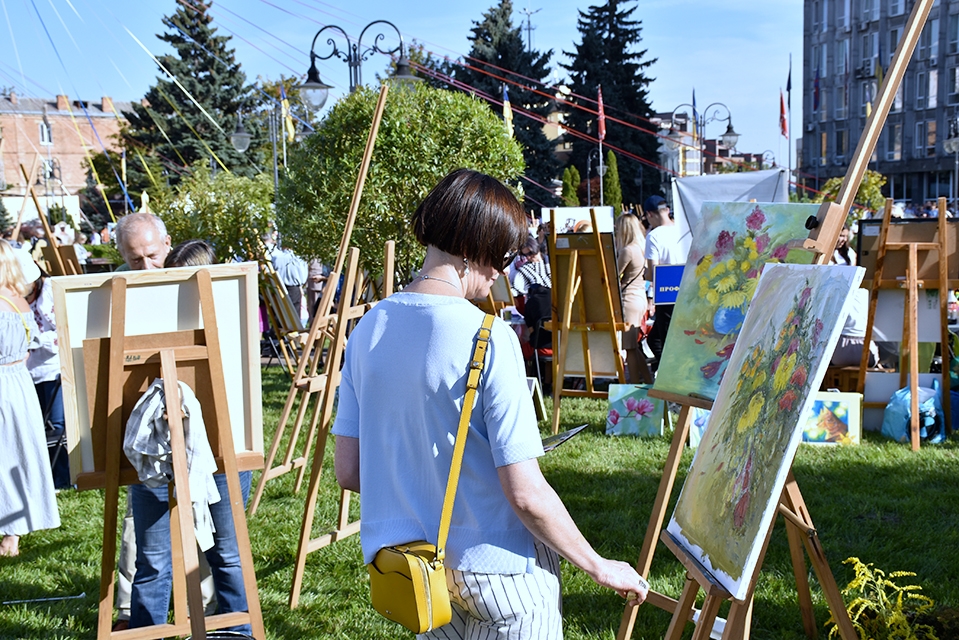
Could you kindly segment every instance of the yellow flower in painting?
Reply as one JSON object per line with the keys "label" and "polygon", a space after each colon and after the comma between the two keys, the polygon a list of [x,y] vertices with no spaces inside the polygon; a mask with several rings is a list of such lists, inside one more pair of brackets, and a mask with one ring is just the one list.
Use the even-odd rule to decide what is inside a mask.
{"label": "yellow flower in painting", "polygon": [[726,262],[720,262],[711,268],[709,273],[709,277],[714,278],[719,275],[726,271]]}
{"label": "yellow flower in painting", "polygon": [[755,424],[761,413],[764,403],[764,399],[762,393],[757,393],[751,398],[749,406],[746,411],[741,417],[737,424],[737,432],[741,433]]}
{"label": "yellow flower in painting", "polygon": [[758,279],[749,279],[742,285],[741,290],[746,299],[752,299],[756,289],[758,283]]}
{"label": "yellow flower in painting", "polygon": [[747,299],[741,291],[736,290],[728,293],[722,296],[722,307],[733,308],[740,307],[746,303]]}
{"label": "yellow flower in painting", "polygon": [[720,293],[725,293],[731,290],[736,287],[737,283],[737,277],[731,274],[724,277],[717,283],[716,287]]}
{"label": "yellow flower in painting", "polygon": [[726,265],[729,270],[735,269],[737,265],[737,260],[734,258],[729,258],[731,259],[727,260]]}
{"label": "yellow flower in painting", "polygon": [[781,361],[774,375],[773,384],[773,388],[777,393],[784,390],[795,368],[797,359],[797,354],[793,353]]}
{"label": "yellow flower in painting", "polygon": [[719,299],[719,294],[714,290],[709,290],[706,295],[706,299],[709,304],[714,306],[718,305]]}
{"label": "yellow flower in painting", "polygon": [[761,387],[767,380],[767,376],[765,371],[761,371],[753,378],[752,389],[757,389]]}
{"label": "yellow flower in painting", "polygon": [[746,237],[743,243],[744,246],[749,249],[755,249],[756,247],[756,243],[754,238],[750,237]]}
{"label": "yellow flower in painting", "polygon": [[750,261],[755,261],[758,259],[758,255],[757,251],[753,250],[752,249],[749,253],[748,257]]}
{"label": "yellow flower in painting", "polygon": [[713,258],[712,254],[707,254],[697,266],[696,271],[696,276],[700,277],[708,271],[712,265]]}
{"label": "yellow flower in painting", "polygon": [[744,260],[740,265],[740,270],[744,273],[748,271],[751,267],[751,262]]}
{"label": "yellow flower in painting", "polygon": [[704,277],[699,280],[700,295],[704,295],[705,291],[709,288],[709,279]]}

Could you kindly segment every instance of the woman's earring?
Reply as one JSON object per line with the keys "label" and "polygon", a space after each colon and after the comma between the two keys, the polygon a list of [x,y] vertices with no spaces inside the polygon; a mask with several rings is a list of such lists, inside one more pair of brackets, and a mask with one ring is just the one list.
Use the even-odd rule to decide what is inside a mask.
{"label": "woman's earring", "polygon": [[467,277],[470,273],[470,269],[468,260],[465,256],[463,259],[464,265],[464,277]]}

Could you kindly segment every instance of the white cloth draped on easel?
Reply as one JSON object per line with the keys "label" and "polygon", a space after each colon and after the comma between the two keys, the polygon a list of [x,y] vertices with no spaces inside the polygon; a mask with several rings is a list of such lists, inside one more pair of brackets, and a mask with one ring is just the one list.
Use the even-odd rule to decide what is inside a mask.
{"label": "white cloth draped on easel", "polygon": [[[169,422],[166,417],[166,404],[162,378],[157,378],[150,386],[134,407],[126,426],[123,450],[144,485],[153,488],[169,484],[174,478]],[[203,421],[201,407],[192,389],[186,384],[179,382],[189,483],[195,533],[199,547],[204,551],[212,547],[214,528],[209,506],[221,500],[213,476],[217,467]]]}

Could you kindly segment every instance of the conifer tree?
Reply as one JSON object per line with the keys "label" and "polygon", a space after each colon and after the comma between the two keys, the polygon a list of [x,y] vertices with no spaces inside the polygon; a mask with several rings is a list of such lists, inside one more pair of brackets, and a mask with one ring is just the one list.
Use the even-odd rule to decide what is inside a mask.
{"label": "conifer tree", "polygon": [[613,207],[614,215],[618,215],[622,209],[623,198],[619,175],[618,164],[616,156],[612,150],[608,150],[606,162],[606,172],[603,177],[604,201],[604,205]]}
{"label": "conifer tree", "polygon": [[5,206],[2,200],[0,200],[0,237],[1,237],[14,226],[15,222]]}
{"label": "conifer tree", "polygon": [[[560,175],[560,164],[554,154],[554,143],[547,139],[543,132],[543,123],[515,111],[519,109],[536,115],[544,120],[552,108],[552,100],[531,90],[529,80],[543,82],[550,73],[549,62],[553,50],[542,53],[526,49],[520,28],[512,22],[513,0],[500,0],[499,4],[484,13],[482,20],[474,22],[470,38],[472,46],[469,56],[464,62],[474,68],[458,66],[452,70],[454,78],[499,102],[503,96],[503,82],[488,73],[520,83],[507,85],[510,102],[514,110],[513,124],[514,136],[522,147],[526,167],[524,174],[529,180],[550,189],[553,181]],[[525,181],[522,188],[532,199],[546,206],[554,206],[558,201],[554,194]],[[538,209],[537,203],[527,199],[527,209]],[[502,114],[502,106],[490,103],[495,112]]]}
{"label": "conifer tree", "polygon": [[[198,161],[212,163],[219,169],[219,164],[212,160],[211,150],[228,169],[242,175],[253,175],[261,159],[248,157],[235,151],[230,141],[240,113],[249,114],[258,102],[229,45],[230,37],[217,35],[209,10],[213,0],[195,0],[178,5],[174,15],[164,17],[163,23],[169,31],[156,37],[173,47],[175,53],[158,57],[161,63],[198,102],[209,117],[161,70],[144,97],[148,107],[134,102],[132,112],[124,113],[130,125],[122,134],[125,148],[140,147],[163,162],[175,164],[179,170],[187,169]],[[254,128],[252,150],[259,147],[264,134]],[[176,183],[180,176],[174,171],[167,171],[170,181]],[[250,130],[250,121],[244,121]]]}
{"label": "conifer tree", "polygon": [[[650,124],[637,118],[649,118],[652,114],[648,94],[649,77],[645,73],[656,59],[646,59],[647,50],[639,50],[642,22],[631,18],[636,8],[634,0],[607,0],[604,4],[579,12],[578,28],[582,42],[575,45],[575,52],[563,52],[572,59],[570,63],[561,65],[570,73],[572,93],[594,99],[597,95],[597,89],[601,84],[606,114],[650,130]],[[658,162],[658,141],[655,136],[614,122],[607,118],[605,143],[627,151],[654,162]],[[657,193],[660,189],[659,172],[650,170],[641,171],[636,160],[628,159],[620,169],[623,201],[637,203],[641,193]],[[569,128],[599,136],[596,116],[581,109],[573,109],[568,118]],[[597,144],[589,140],[573,139],[572,163],[585,168],[587,155]],[[586,108],[595,111],[595,103],[583,103]],[[637,177],[643,181],[642,188],[638,183]]]}
{"label": "conifer tree", "polygon": [[579,201],[577,194],[578,185],[581,180],[578,171],[575,166],[571,165],[564,169],[562,181],[563,185],[562,198],[563,206],[572,207],[579,207]]}

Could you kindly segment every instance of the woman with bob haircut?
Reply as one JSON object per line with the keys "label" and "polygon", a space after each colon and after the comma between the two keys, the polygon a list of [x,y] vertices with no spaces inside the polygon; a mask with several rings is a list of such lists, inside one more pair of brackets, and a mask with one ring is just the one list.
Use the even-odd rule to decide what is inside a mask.
{"label": "woman with bob haircut", "polygon": [[[474,341],[485,314],[468,301],[485,296],[527,238],[525,211],[509,190],[493,177],[462,168],[447,175],[428,195],[411,218],[417,240],[427,248],[422,270],[409,286],[378,304],[360,320],[347,344],[336,422],[335,472],[341,487],[361,493],[361,540],[366,564],[381,548],[424,539],[435,543]],[[453,622],[418,637],[431,638],[522,638],[562,638],[559,553],[599,584],[644,600],[648,588],[630,564],[601,558],[584,538],[558,496],[543,477],[536,458],[544,454],[532,403],[527,389],[521,349],[515,334],[503,321],[493,323],[485,364],[471,417],[446,552],[446,572],[453,609]]]}

